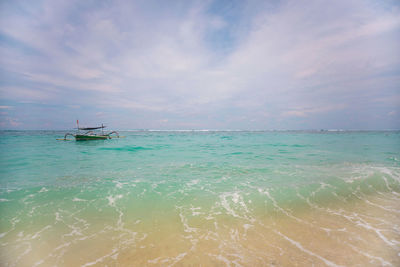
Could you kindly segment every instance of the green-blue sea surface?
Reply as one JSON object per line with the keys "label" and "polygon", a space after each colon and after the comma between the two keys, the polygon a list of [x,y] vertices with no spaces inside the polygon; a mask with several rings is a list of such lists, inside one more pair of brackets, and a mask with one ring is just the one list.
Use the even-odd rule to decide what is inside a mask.
{"label": "green-blue sea surface", "polygon": [[[400,196],[400,132],[292,132],[202,131],[135,131],[119,132],[124,138],[93,141],[59,141],[65,132],[51,131],[0,131],[0,261],[7,266],[29,266],[108,265],[113,266],[129,262],[129,253],[136,255],[142,248],[140,264],[172,265],[186,259],[195,265],[202,262],[202,253],[213,263],[235,265],[235,255],[249,255],[250,247],[237,248],[231,255],[224,233],[232,237],[239,224],[244,227],[240,233],[246,233],[263,221],[274,220],[270,225],[286,217],[294,222],[309,210],[340,210],[341,205],[372,196],[389,194],[392,199]],[[335,263],[335,257],[314,255],[307,243],[298,245],[296,237],[279,230],[267,228],[295,249],[304,248],[304,253],[321,265]],[[390,239],[384,232],[372,233],[382,242],[387,244],[390,257],[375,256],[390,264],[395,264],[400,242],[398,225],[390,230],[396,235]],[[176,247],[163,250],[150,250],[157,247],[156,238],[168,240],[169,245]],[[201,250],[201,242],[214,239],[216,247],[209,246],[210,251]],[[83,256],[78,252],[88,246],[93,246],[91,254]],[[245,266],[250,261],[238,257],[236,263]],[[218,244],[218,234],[226,243]],[[388,209],[399,211],[399,206],[392,206]]]}

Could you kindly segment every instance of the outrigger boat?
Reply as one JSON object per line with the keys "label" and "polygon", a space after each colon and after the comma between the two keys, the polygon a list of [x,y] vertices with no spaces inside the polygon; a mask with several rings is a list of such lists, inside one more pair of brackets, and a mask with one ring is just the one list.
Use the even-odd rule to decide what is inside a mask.
{"label": "outrigger boat", "polygon": [[[76,141],[97,140],[102,140],[114,138],[120,138],[119,133],[115,131],[109,132],[110,133],[105,133],[103,129],[107,127],[102,124],[101,126],[97,127],[90,127],[80,128],[79,126],[79,122],[77,119],[77,133],[73,134],[74,133],[66,133],[64,137],[64,139],[57,139],[60,140],[70,140],[72,139],[67,139],[67,136],[74,136]],[[97,129],[101,129],[101,133],[97,132],[94,132],[94,130],[99,130]],[[87,131],[83,133],[79,132],[82,131]]]}

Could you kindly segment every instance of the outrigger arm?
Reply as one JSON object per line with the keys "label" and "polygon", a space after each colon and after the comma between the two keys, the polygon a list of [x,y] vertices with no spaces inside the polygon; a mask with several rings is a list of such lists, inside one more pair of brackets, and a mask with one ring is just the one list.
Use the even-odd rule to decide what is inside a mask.
{"label": "outrigger arm", "polygon": [[107,134],[109,138],[109,139],[114,138],[109,135],[116,134],[116,138],[120,138],[119,133],[117,131],[113,131]]}
{"label": "outrigger arm", "polygon": [[69,135],[73,136],[74,138],[75,136],[75,135],[70,133],[66,133],[64,137],[64,140],[68,140],[65,138]]}

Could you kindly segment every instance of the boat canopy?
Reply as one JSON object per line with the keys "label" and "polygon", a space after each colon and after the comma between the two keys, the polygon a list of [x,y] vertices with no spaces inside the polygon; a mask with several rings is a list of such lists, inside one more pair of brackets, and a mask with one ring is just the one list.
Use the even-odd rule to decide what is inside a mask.
{"label": "boat canopy", "polygon": [[99,129],[106,128],[106,126],[103,126],[103,125],[99,127],[95,127],[83,128],[78,128],[78,130],[94,130]]}

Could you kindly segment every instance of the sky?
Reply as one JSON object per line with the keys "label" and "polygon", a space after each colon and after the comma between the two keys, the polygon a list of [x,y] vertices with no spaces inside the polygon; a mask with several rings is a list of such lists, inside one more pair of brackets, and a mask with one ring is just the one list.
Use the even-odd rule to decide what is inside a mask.
{"label": "sky", "polygon": [[81,126],[94,126],[103,123],[112,129],[212,129],[229,130],[346,129],[374,130],[400,129],[400,1],[372,0],[347,0],[327,1],[311,0],[277,1],[197,1],[175,0],[164,1],[42,0],[35,1],[1,0],[0,5],[0,129],[72,129],[78,118]]}

